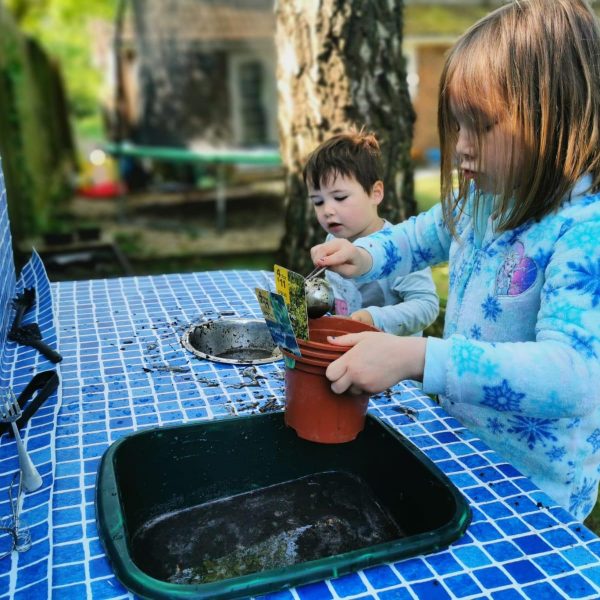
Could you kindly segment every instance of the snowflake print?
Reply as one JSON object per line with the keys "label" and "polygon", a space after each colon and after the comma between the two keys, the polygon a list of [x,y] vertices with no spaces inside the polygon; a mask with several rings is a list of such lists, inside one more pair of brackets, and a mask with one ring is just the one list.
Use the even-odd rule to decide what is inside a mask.
{"label": "snowflake print", "polygon": [[415,252],[417,259],[424,265],[429,265],[429,264],[433,257],[433,253],[429,248],[425,248],[419,247]]}
{"label": "snowflake print", "polygon": [[400,255],[397,247],[393,240],[390,239],[386,239],[383,244],[383,249],[385,257],[384,263],[381,269],[379,278],[388,277],[395,269],[402,259]]}
{"label": "snowflake print", "polygon": [[578,226],[577,231],[577,248],[587,248],[594,249],[597,244],[597,226],[588,224],[584,226]]}
{"label": "snowflake print", "polygon": [[559,462],[563,459],[566,454],[566,448],[562,447],[553,446],[551,450],[545,453],[551,462]]}
{"label": "snowflake print", "polygon": [[531,417],[525,417],[519,416],[510,421],[512,426],[506,431],[516,434],[520,441],[526,441],[528,448],[532,450],[539,441],[544,447],[546,440],[557,441],[556,437],[552,432],[556,426],[554,420],[548,419],[542,419]]}
{"label": "snowflake print", "polygon": [[500,314],[502,313],[502,309],[498,300],[489,294],[486,299],[482,304],[481,307],[483,311],[484,317],[486,320],[490,320],[495,322]]}
{"label": "snowflake print", "polygon": [[550,261],[551,256],[553,252],[545,251],[540,247],[534,257],[535,261],[543,272]]}
{"label": "snowflake print", "polygon": [[571,346],[576,350],[583,353],[586,357],[591,358],[595,358],[596,354],[593,348],[594,337],[581,334],[574,330],[569,334],[572,341]]}
{"label": "snowflake print", "polygon": [[484,376],[489,380],[495,379],[498,374],[498,364],[489,360],[484,362],[482,368],[482,372]]}
{"label": "snowflake print", "polygon": [[595,498],[597,491],[597,483],[594,481],[584,477],[581,487],[575,490],[570,496],[569,509],[575,514],[581,513],[586,514],[590,512],[593,506],[593,498]]}
{"label": "snowflake print", "polygon": [[[562,223],[558,236],[559,238],[563,237],[566,232],[571,228],[574,222],[573,219],[569,218],[571,219],[567,219]],[[573,244],[577,244],[576,240]]]}
{"label": "snowflake print", "polygon": [[600,261],[593,262],[588,258],[586,258],[585,264],[568,261],[567,265],[576,277],[577,281],[567,286],[568,290],[576,290],[583,294],[587,294],[592,296],[592,307],[596,307],[600,302]]}
{"label": "snowflake print", "polygon": [[588,437],[586,441],[592,445],[593,451],[593,452],[597,452],[600,448],[600,429],[595,429],[589,437]]}
{"label": "snowflake print", "polygon": [[496,417],[492,418],[489,418],[487,422],[488,429],[495,434],[502,434],[504,431],[504,426],[502,422]]}
{"label": "snowflake print", "polygon": [[525,235],[527,242],[532,245],[537,245],[548,238],[548,230],[551,228],[548,226],[553,224],[552,219],[547,220],[542,223],[534,223],[530,228]]}
{"label": "snowflake print", "polygon": [[491,407],[499,411],[508,411],[515,412],[520,409],[521,399],[525,398],[525,394],[514,391],[509,385],[507,380],[503,378],[501,385],[497,386],[483,386],[484,394],[483,404]]}
{"label": "snowflake print", "polygon": [[559,295],[559,291],[558,287],[552,284],[548,283],[542,288],[542,294],[546,302],[550,301],[550,299]]}
{"label": "snowflake print", "polygon": [[471,338],[472,338],[476,340],[480,340],[481,338],[481,328],[477,325],[473,325],[470,331]]}
{"label": "snowflake print", "polygon": [[557,315],[560,320],[569,324],[583,326],[582,317],[585,311],[584,309],[577,307],[570,303],[564,302],[557,302],[555,303],[551,303],[550,307],[554,315]]}
{"label": "snowflake print", "polygon": [[484,352],[482,349],[465,340],[457,339],[452,346],[451,354],[453,362],[455,363],[458,375],[461,376],[468,372],[477,373],[479,372],[479,367],[480,359]]}

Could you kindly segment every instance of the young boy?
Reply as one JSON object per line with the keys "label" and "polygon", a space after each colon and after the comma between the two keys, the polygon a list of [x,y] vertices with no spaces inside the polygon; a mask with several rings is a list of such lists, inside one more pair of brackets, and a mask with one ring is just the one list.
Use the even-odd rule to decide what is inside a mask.
{"label": "young boy", "polygon": [[[390,228],[391,224],[378,216],[378,205],[382,202],[384,190],[382,176],[381,155],[378,143],[374,135],[360,132],[351,132],[331,137],[314,150],[308,158],[302,174],[319,223],[328,234],[327,239],[342,238],[352,241],[380,230]],[[400,335],[422,335],[422,330],[433,322],[438,315],[439,303],[430,268],[401,277],[390,276],[367,284],[357,284],[352,280],[346,279],[328,270],[325,275],[333,287],[336,300],[335,314],[349,315],[352,319],[373,325],[385,332]]]}

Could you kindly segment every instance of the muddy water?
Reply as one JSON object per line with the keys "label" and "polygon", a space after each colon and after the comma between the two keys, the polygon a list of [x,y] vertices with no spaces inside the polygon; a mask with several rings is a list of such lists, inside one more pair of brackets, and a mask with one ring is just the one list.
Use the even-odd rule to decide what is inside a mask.
{"label": "muddy water", "polygon": [[403,537],[403,532],[378,502],[365,482],[352,474],[340,472],[325,472],[167,514],[147,523],[134,534],[132,544],[134,560],[142,570],[160,580],[183,584],[213,582],[238,576],[296,564],[365,547]]}
{"label": "muddy water", "polygon": [[242,360],[258,360],[268,358],[273,355],[272,351],[266,350],[262,348],[233,348],[214,355],[218,358],[222,358]]}

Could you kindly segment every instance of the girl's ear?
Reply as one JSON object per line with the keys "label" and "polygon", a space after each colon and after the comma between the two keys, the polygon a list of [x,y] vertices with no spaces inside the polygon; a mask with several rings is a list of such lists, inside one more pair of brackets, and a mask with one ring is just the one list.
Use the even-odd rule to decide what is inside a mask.
{"label": "girl's ear", "polygon": [[372,190],[371,195],[374,205],[378,206],[382,202],[384,194],[384,186],[383,181],[377,180],[374,184]]}

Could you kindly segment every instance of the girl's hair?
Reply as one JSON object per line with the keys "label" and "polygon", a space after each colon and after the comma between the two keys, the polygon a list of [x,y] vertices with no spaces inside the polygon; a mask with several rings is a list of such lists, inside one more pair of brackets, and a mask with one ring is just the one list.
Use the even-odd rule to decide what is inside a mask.
{"label": "girl's hair", "polygon": [[308,157],[303,172],[303,177],[305,185],[310,182],[315,190],[319,190],[322,184],[327,184],[340,175],[355,178],[368,195],[370,194],[376,181],[381,180],[383,171],[381,161],[381,154],[379,144],[374,134],[353,130],[348,132],[335,135],[328,139],[317,147]]}
{"label": "girl's hair", "polygon": [[[480,20],[459,39],[447,57],[440,83],[438,122],[440,132],[442,201],[445,215],[451,231],[455,233],[455,222],[469,190],[469,181],[458,171],[458,196],[453,190],[453,169],[459,166],[460,158],[456,156],[457,116],[474,128],[477,148],[481,148],[485,128],[500,122],[519,135],[520,144],[514,144],[508,160],[508,175],[498,194],[499,231],[512,229],[531,219],[538,220],[556,210],[579,178],[587,172],[592,176],[592,192],[600,189],[600,34],[596,17],[585,0],[514,0]],[[478,207],[481,191],[475,194],[475,212]],[[519,173],[515,165],[515,153],[519,151]]]}

